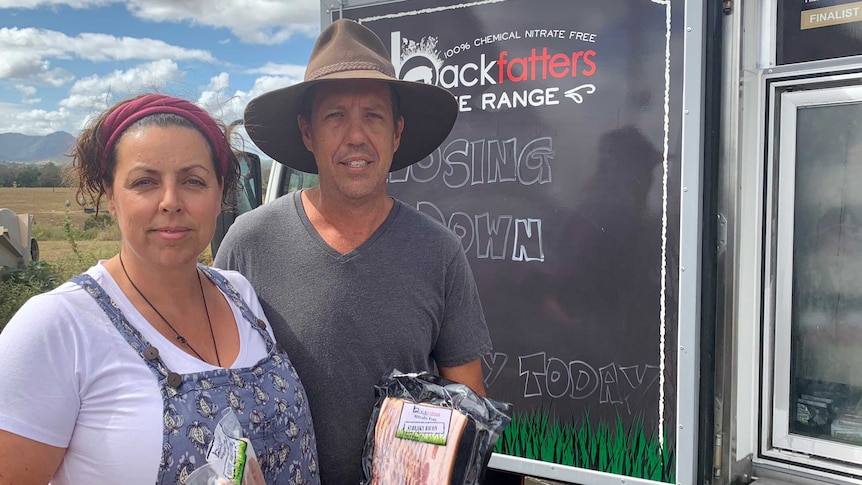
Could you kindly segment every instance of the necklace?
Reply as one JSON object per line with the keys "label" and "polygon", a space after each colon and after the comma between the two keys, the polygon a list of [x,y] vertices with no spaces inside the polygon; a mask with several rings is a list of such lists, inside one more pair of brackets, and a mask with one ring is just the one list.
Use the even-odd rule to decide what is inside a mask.
{"label": "necklace", "polygon": [[[200,360],[205,361],[201,354],[195,350],[185,337],[182,336],[175,328],[156,308],[146,297],[136,285],[130,277],[125,267],[121,252],[119,252],[119,259],[122,269],[127,279],[131,285],[141,297],[152,309],[168,326],[175,334],[175,338],[182,344],[188,347]],[[213,345],[215,352],[218,365],[221,368],[221,363],[208,308],[205,295],[203,288],[199,270],[196,269],[196,273],[210,331]]]}

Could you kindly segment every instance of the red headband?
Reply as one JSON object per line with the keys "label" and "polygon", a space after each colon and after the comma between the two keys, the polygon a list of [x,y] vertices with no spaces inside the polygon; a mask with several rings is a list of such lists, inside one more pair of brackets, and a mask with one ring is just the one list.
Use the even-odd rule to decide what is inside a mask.
{"label": "red headband", "polygon": [[133,123],[149,115],[160,113],[171,113],[182,117],[193,123],[203,134],[215,151],[215,158],[219,161],[220,175],[224,178],[228,169],[228,154],[229,146],[225,141],[224,134],[215,121],[207,112],[190,102],[181,99],[159,94],[148,94],[126,103],[118,107],[108,115],[99,131],[100,139],[106,140],[101,165],[101,174],[105,174],[107,167],[107,163],[116,143],[124,131]]}

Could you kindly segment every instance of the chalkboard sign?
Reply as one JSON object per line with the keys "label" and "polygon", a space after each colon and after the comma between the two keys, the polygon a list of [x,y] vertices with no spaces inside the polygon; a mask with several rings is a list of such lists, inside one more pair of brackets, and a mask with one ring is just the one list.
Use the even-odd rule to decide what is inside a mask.
{"label": "chalkboard sign", "polygon": [[[680,122],[682,86],[682,2],[581,0],[497,0],[468,2],[415,0],[346,8],[342,13],[374,30],[388,47],[399,78],[445,86],[457,97],[461,113],[451,134],[435,153],[409,168],[390,174],[389,193],[438,220],[460,236],[475,275],[495,349],[483,359],[489,396],[515,404],[516,416],[497,446],[500,454],[663,481],[674,482],[674,444],[679,234]],[[583,452],[595,445],[597,453]]]}
{"label": "chalkboard sign", "polygon": [[857,0],[782,0],[777,3],[778,29],[776,47],[776,64],[786,64],[842,57],[862,54],[862,3]]}

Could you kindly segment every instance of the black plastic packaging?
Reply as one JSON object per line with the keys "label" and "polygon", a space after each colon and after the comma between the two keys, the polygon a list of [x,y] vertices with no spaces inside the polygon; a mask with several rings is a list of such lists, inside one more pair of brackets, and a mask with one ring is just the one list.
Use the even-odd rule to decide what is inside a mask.
{"label": "black plastic packaging", "polygon": [[[511,420],[511,404],[482,397],[466,386],[429,373],[402,373],[396,369],[385,375],[375,387],[376,402],[368,426],[362,460],[361,485],[384,483],[378,479],[381,470],[375,475],[375,460],[391,464],[394,460],[384,454],[399,452],[394,445],[382,445],[375,456],[376,438],[377,426],[384,403],[389,398],[403,401],[405,405],[409,403],[435,406],[451,409],[453,414],[460,413],[466,419],[466,423],[457,441],[454,462],[449,483],[453,485],[477,485],[483,483],[485,472],[497,439]],[[410,468],[421,469],[422,463],[409,463]],[[422,443],[416,446],[434,447],[439,445]],[[411,475],[411,480],[417,480],[417,475]]]}

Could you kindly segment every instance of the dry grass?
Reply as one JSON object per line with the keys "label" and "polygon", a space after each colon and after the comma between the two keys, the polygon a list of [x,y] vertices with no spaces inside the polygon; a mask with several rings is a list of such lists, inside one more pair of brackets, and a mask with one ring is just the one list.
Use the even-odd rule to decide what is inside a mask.
{"label": "dry grass", "polygon": [[[120,241],[81,240],[76,242],[79,253],[89,256],[94,260],[105,259],[109,259],[118,253],[120,248]],[[40,259],[50,264],[55,265],[67,260],[75,258],[71,245],[68,241],[39,241]]]}
{"label": "dry grass", "polygon": [[70,203],[69,213],[73,224],[78,227],[82,227],[86,219],[90,217],[75,201],[76,189],[67,187],[49,188],[24,188],[0,187],[0,208],[7,208],[19,214],[27,213],[35,215],[35,225],[51,225],[62,226],[66,210],[65,203],[68,199]]}
{"label": "dry grass", "polygon": [[78,250],[78,257],[73,251],[71,245],[68,241],[39,241],[40,255],[40,260],[48,263],[58,272],[61,282],[84,271],[91,266],[95,264],[100,260],[109,259],[117,254],[120,248],[120,241],[81,240],[76,242]]}

